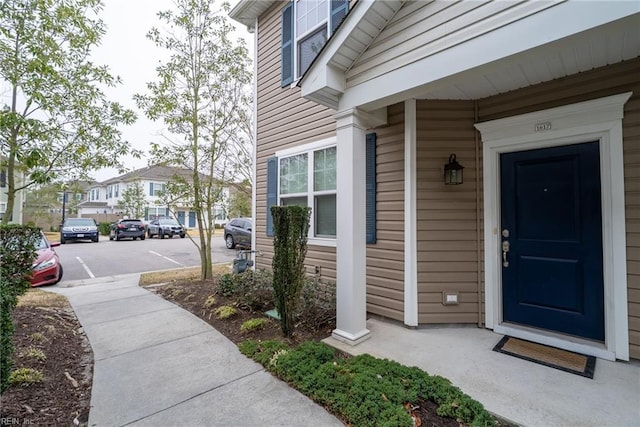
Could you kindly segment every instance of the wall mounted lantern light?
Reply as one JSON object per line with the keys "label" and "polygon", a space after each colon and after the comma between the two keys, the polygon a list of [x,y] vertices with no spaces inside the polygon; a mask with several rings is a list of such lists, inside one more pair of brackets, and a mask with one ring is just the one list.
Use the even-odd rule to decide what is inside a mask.
{"label": "wall mounted lantern light", "polygon": [[446,185],[458,185],[463,183],[463,171],[464,167],[457,162],[455,154],[451,154],[449,158],[448,164],[445,165],[444,170],[444,181]]}

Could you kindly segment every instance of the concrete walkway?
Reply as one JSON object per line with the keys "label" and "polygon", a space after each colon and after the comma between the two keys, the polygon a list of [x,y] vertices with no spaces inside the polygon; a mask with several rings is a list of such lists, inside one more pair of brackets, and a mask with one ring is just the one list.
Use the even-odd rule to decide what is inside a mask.
{"label": "concrete walkway", "polygon": [[343,426],[340,421],[306,397],[266,372],[263,367],[240,354],[235,345],[205,322],[185,310],[138,286],[139,274],[69,282],[62,282],[57,286],[46,289],[65,295],[69,300],[88,337],[94,353],[93,383],[89,426],[243,426],[248,425],[271,426]]}
{"label": "concrete walkway", "polygon": [[416,366],[431,374],[441,375],[483,404],[486,409],[520,425],[541,427],[554,426],[609,426],[613,427],[640,426],[640,367],[638,363],[612,362],[600,359],[596,363],[594,380],[558,370],[492,351],[502,336],[485,329],[473,327],[450,327],[409,329],[397,324],[370,318],[367,325],[372,337],[353,348],[332,338],[323,341],[354,355],[368,353],[377,357],[391,359],[408,366]]}

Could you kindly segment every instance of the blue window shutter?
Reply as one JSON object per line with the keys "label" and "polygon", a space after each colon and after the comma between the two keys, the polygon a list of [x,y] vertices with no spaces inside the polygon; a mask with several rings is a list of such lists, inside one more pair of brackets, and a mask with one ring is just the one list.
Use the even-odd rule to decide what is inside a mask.
{"label": "blue window shutter", "polygon": [[272,157],[267,160],[267,204],[266,208],[267,228],[267,236],[274,236],[273,224],[273,220],[271,212],[271,207],[277,205],[278,176],[278,157]]}
{"label": "blue window shutter", "polygon": [[153,196],[153,183],[150,183],[149,190],[149,196]]}
{"label": "blue window shutter", "polygon": [[331,29],[331,35],[335,31],[347,14],[348,10],[349,2],[348,0],[331,0],[331,21],[330,25]]}
{"label": "blue window shutter", "polygon": [[376,243],[377,238],[376,235],[376,133],[370,133],[366,135],[366,243],[371,244]]}
{"label": "blue window shutter", "polygon": [[293,81],[293,7],[293,3],[291,2],[283,9],[282,16],[282,41],[281,50],[282,72],[282,79],[281,84],[283,87],[292,83]]}
{"label": "blue window shutter", "polygon": [[3,169],[4,170],[0,170],[0,187],[4,187],[3,188],[7,186],[7,175],[5,170]]}
{"label": "blue window shutter", "polygon": [[166,208],[165,209],[165,216],[168,217],[169,217],[170,213],[170,211],[168,207]]}

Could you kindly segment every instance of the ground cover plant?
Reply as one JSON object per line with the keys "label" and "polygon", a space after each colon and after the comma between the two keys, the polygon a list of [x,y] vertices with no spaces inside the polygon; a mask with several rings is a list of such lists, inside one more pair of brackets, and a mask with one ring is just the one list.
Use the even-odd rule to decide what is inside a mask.
{"label": "ground cover plant", "polygon": [[[464,394],[444,378],[431,376],[417,368],[409,368],[392,361],[377,359],[367,355],[351,357],[319,342],[330,335],[335,326],[335,314],[329,307],[335,308],[335,286],[325,282],[318,277],[309,278],[304,284],[293,334],[288,337],[283,337],[279,322],[264,313],[275,306],[269,291],[271,276],[270,270],[250,271],[235,275],[229,274],[230,267],[216,266],[218,274],[213,280],[201,281],[177,279],[159,286],[150,285],[149,289],[190,311],[210,324],[238,346],[244,354],[262,364],[265,368],[331,411],[351,426],[387,425],[392,426],[430,426],[497,425],[495,420],[483,409],[482,405]],[[219,319],[214,313],[222,306],[236,307],[236,314],[226,319]],[[146,283],[153,282],[144,276],[140,279]],[[510,425],[499,420],[499,425]]]}
{"label": "ground cover plant", "polygon": [[239,345],[240,351],[260,363],[268,370],[328,409],[345,421],[350,426],[407,426],[421,425],[420,415],[416,410],[421,407],[420,401],[432,401],[437,405],[436,414],[449,419],[454,425],[495,426],[497,422],[483,407],[480,403],[472,399],[444,378],[429,375],[418,368],[404,366],[394,361],[379,359],[366,354],[353,357],[342,357],[332,348],[320,342],[307,341],[294,348],[280,341],[263,341],[247,340]]}

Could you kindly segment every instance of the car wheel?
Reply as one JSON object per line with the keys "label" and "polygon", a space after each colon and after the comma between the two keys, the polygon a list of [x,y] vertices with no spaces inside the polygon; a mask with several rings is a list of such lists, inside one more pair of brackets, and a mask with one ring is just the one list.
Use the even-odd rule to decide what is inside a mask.
{"label": "car wheel", "polygon": [[120,240],[120,237],[118,233],[117,232],[113,234],[115,234],[115,240],[118,241]]}
{"label": "car wheel", "polygon": [[98,236],[94,239],[93,240],[94,243],[98,243],[99,241],[99,236]]}
{"label": "car wheel", "polygon": [[59,264],[59,272],[57,280],[54,284],[56,284],[60,282],[63,276],[63,269],[62,265]]}
{"label": "car wheel", "polygon": [[62,236],[60,240],[61,244],[65,244],[66,242],[66,241]]}
{"label": "car wheel", "polygon": [[145,236],[143,233],[141,237],[140,235],[140,240],[145,240]]}
{"label": "car wheel", "polygon": [[159,237],[162,239],[166,238],[165,237],[165,235],[163,231],[163,230],[160,229],[158,232],[159,233]]}
{"label": "car wheel", "polygon": [[109,233],[109,239],[111,242],[114,238],[114,237],[111,231]]}
{"label": "car wheel", "polygon": [[151,239],[152,237],[151,231],[149,230],[148,229],[147,236],[147,237]]}
{"label": "car wheel", "polygon": [[232,235],[230,234],[228,234],[225,238],[226,247],[229,249],[231,249],[235,248],[235,243]]}
{"label": "car wheel", "polygon": [[181,239],[182,238],[185,238],[185,234],[183,233],[184,234],[180,234]]}

